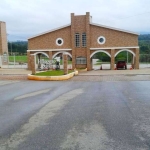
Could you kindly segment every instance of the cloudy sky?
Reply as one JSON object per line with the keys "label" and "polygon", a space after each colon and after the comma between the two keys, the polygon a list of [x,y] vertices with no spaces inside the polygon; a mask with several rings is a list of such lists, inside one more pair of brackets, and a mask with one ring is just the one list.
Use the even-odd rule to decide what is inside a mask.
{"label": "cloudy sky", "polygon": [[26,40],[30,37],[43,32],[65,25],[70,23],[70,13],[75,13],[75,15],[85,15],[86,12],[89,12],[92,17],[92,22],[95,23],[104,25],[118,28],[140,33],[150,33],[150,0],[0,0],[0,21],[6,22],[7,28],[8,40],[11,41],[22,40]]}

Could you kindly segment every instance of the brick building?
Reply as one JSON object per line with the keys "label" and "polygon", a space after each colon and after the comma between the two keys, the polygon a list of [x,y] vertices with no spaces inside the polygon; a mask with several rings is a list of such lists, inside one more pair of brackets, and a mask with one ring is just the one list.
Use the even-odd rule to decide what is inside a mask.
{"label": "brick building", "polygon": [[71,24],[66,25],[62,27],[31,37],[28,40],[28,48],[27,52],[28,58],[28,69],[31,69],[31,54],[39,55],[42,54],[46,55],[50,60],[59,54],[65,52],[72,58],[72,68],[86,68],[90,71],[92,68],[92,58],[95,54],[99,52],[103,52],[107,54],[110,58],[110,69],[114,70],[115,64],[115,58],[119,53],[123,51],[127,51],[131,53],[133,57],[132,62],[135,69],[139,69],[139,53],[138,38],[138,34],[133,32],[106,26],[92,23],[92,18],[89,12],[87,12],[86,15],[74,15],[74,13],[71,13]]}
{"label": "brick building", "polygon": [[1,69],[2,65],[7,65],[8,63],[8,52],[7,37],[6,28],[6,24],[7,23],[0,21],[0,67]]}
{"label": "brick building", "polygon": [[6,23],[1,21],[0,22],[0,55],[4,55],[2,54],[7,53],[8,55],[8,51],[7,40],[6,27]]}

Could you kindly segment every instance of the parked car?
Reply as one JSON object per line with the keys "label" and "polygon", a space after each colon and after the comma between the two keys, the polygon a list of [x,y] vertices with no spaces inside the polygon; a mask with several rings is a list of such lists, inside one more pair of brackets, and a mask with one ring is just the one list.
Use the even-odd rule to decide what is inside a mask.
{"label": "parked car", "polygon": [[120,62],[119,60],[116,64],[116,69],[127,69],[127,66],[126,61],[121,60]]}

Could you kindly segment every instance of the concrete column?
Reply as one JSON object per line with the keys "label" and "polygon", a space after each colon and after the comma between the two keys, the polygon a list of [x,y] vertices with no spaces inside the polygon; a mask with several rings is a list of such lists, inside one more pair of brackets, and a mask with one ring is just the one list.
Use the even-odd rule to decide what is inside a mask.
{"label": "concrete column", "polygon": [[27,58],[28,66],[28,70],[31,70],[31,63],[30,52],[27,52]]}
{"label": "concrete column", "polygon": [[64,75],[68,74],[68,55],[65,53],[63,53],[63,61],[64,71]]}
{"label": "concrete column", "polygon": [[135,69],[139,69],[139,48],[136,48],[135,55],[136,55],[135,58]]}
{"label": "concrete column", "polygon": [[33,76],[35,73],[36,75],[36,59],[35,58],[36,56],[32,54],[31,56],[30,54],[31,60],[31,68]]}
{"label": "concrete column", "polygon": [[111,49],[111,60],[110,69],[113,70],[114,70],[115,60],[115,55],[114,57],[115,51],[115,49]]}

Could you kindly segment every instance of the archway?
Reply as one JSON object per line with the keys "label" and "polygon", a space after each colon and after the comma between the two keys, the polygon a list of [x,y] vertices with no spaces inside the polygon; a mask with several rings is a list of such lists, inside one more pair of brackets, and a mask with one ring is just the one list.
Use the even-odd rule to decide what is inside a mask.
{"label": "archway", "polygon": [[132,67],[133,69],[134,67],[134,63],[135,61],[134,60],[136,56],[134,52],[132,50],[126,49],[121,49],[123,50],[118,50],[120,51],[116,52],[115,57],[115,63],[117,64],[118,61],[125,61],[126,63],[126,67],[124,68],[128,69]]}
{"label": "archway", "polygon": [[94,52],[90,55],[91,61],[92,69],[96,70],[103,69],[107,70],[110,69],[110,61],[111,57],[110,53],[104,50],[98,50]]}
{"label": "archway", "polygon": [[[40,70],[40,69],[42,69],[47,66],[46,66],[43,65],[46,64],[46,61],[49,61],[49,57],[47,53],[44,52],[37,52],[33,54],[36,56],[35,59],[36,59],[35,62],[36,62],[36,69]],[[48,66],[47,67],[48,67]]]}
{"label": "archway", "polygon": [[[62,55],[63,53],[66,53],[68,55],[68,69],[72,69],[72,55],[69,52],[63,51],[61,53],[60,51],[54,54],[52,57],[52,59],[55,59],[60,62],[60,68],[63,69],[63,58]],[[56,56],[59,56],[59,57]],[[60,58],[59,57],[60,57]]]}

